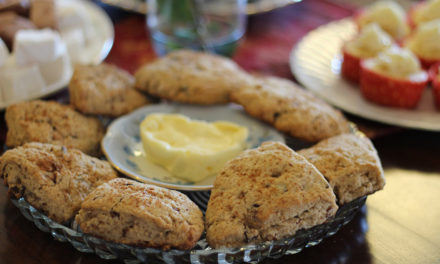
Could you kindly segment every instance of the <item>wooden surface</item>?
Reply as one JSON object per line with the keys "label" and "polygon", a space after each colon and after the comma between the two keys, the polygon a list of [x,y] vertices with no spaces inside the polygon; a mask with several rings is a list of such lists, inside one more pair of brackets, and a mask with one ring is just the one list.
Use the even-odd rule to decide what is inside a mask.
{"label": "wooden surface", "polygon": [[[268,260],[262,263],[321,263],[325,264],[346,263],[358,264],[367,263],[416,263],[425,264],[440,263],[440,133],[400,129],[365,120],[348,115],[350,119],[361,126],[373,140],[384,166],[387,183],[384,190],[367,198],[367,205],[349,224],[345,226],[335,235],[324,240],[321,244],[306,249],[296,255],[286,256],[276,260]],[[292,78],[288,69],[287,58],[293,44],[309,30],[321,24],[349,15],[353,11],[348,7],[341,7],[325,1],[307,0],[302,3],[250,18],[247,36],[234,58],[241,65],[248,70]],[[29,263],[50,264],[107,263],[121,263],[116,260],[103,260],[92,254],[80,253],[69,244],[55,241],[50,234],[42,232],[20,214],[7,197],[5,186],[0,186],[0,263],[16,264]],[[112,9],[108,10],[115,22],[116,37],[114,49],[106,60],[132,71],[141,64],[149,61],[155,57],[148,42],[143,26],[143,18],[132,14],[122,14]],[[4,144],[6,128],[4,122],[3,113],[0,113],[0,145]],[[63,91],[50,99],[68,101],[67,93]]]}

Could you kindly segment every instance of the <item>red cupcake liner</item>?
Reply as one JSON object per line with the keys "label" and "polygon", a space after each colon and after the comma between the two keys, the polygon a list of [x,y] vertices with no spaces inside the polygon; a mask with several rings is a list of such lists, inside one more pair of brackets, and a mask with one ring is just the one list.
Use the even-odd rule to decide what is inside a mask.
{"label": "red cupcake liner", "polygon": [[428,82],[428,76],[425,80],[417,82],[405,79],[398,79],[387,76],[373,71],[366,66],[364,60],[361,64],[361,69],[360,86],[362,95],[368,100],[375,103],[387,106],[401,108],[406,108],[408,109],[416,107],[420,100],[422,93]]}
{"label": "red cupcake liner", "polygon": [[361,58],[348,53],[344,47],[342,51],[343,53],[343,59],[341,67],[341,75],[346,79],[352,82],[359,83],[360,78],[361,66],[360,67]]}
{"label": "red cupcake liner", "polygon": [[438,75],[439,73],[440,62],[431,66],[431,67],[429,70],[429,78],[431,82],[432,86],[432,92],[434,100],[436,107],[440,109],[440,79]]}

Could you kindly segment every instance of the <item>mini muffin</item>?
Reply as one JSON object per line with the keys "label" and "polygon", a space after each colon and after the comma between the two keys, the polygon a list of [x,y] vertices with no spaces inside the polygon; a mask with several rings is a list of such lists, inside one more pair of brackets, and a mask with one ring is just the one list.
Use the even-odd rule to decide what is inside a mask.
{"label": "mini muffin", "polygon": [[280,142],[265,142],[259,148],[248,150],[229,162],[216,177],[206,211],[206,219],[207,241],[212,248],[235,247],[266,241],[275,240],[294,235],[298,230],[312,227],[323,223],[335,215],[337,208],[334,195],[328,183],[317,169],[304,158]]}
{"label": "mini muffin", "polygon": [[70,102],[74,108],[81,112],[86,114],[103,115],[115,117],[126,114],[139,107],[148,103],[148,99],[142,94],[134,88],[135,81],[133,76],[127,72],[112,65],[106,64],[98,65],[80,65],[76,66],[71,80],[69,84]]}
{"label": "mini muffin", "polygon": [[117,173],[115,172],[107,161],[102,161],[96,158],[90,157],[78,150],[50,144],[36,143],[29,143],[5,152],[0,158],[0,176],[3,177],[5,183],[9,188],[8,192],[10,196],[17,198],[23,197],[30,204],[45,214],[54,221],[61,223],[68,221],[73,218],[80,208],[81,203],[92,190],[101,184],[117,177]]}
{"label": "mini muffin", "polygon": [[409,26],[407,25],[406,14],[404,10],[398,3],[391,1],[378,1],[359,12],[355,19],[360,29],[371,23],[376,23],[386,32],[396,40],[400,40],[404,38],[409,32]]}
{"label": "mini muffin", "polygon": [[200,238],[204,229],[202,211],[186,196],[179,192],[122,178],[113,180],[98,187],[85,199],[78,214],[75,219],[83,232],[114,242],[143,247],[152,247],[166,250],[171,248],[184,249],[191,249]]}
{"label": "mini muffin", "polygon": [[393,43],[392,38],[375,23],[372,23],[365,26],[358,35],[351,40],[345,43],[342,50],[343,52],[343,60],[341,70],[342,76],[351,81],[355,82],[359,82],[360,74],[360,62],[362,59],[374,57],[380,52],[390,47]]}
{"label": "mini muffin", "polygon": [[405,41],[404,46],[411,50],[420,60],[423,67],[427,69],[432,65],[440,61],[440,19],[432,20],[432,21],[420,24],[415,30],[413,34]]}
{"label": "mini muffin", "polygon": [[387,106],[402,108],[412,108],[416,107],[421,97],[423,91],[428,81],[428,73],[422,69],[420,63],[415,55],[410,50],[404,49],[395,46],[382,52],[376,57],[362,61],[361,66],[361,72],[360,85],[362,95],[368,100],[375,103]]}
{"label": "mini muffin", "polygon": [[34,101],[24,102],[9,106],[6,110],[5,118],[8,129],[6,137],[6,145],[9,147],[15,147],[30,142],[36,142],[49,143],[69,147],[76,148],[90,155],[98,155],[100,142],[104,134],[104,128],[98,119],[84,116],[77,112],[67,105],[63,105],[53,101],[44,101],[36,100]]}
{"label": "mini muffin", "polygon": [[440,63],[438,63],[430,67],[429,74],[429,76],[431,81],[432,87],[432,91],[436,107],[440,109]]}
{"label": "mini muffin", "polygon": [[272,125],[278,130],[287,133],[292,136],[309,142],[313,142],[351,131],[347,121],[340,111],[335,109],[309,92],[301,88],[289,80],[275,77],[255,77],[245,85],[231,94],[231,100],[243,106],[247,113]]}
{"label": "mini muffin", "polygon": [[355,199],[375,192],[382,189],[385,184],[385,180],[383,171],[380,160],[374,147],[369,139],[363,136],[359,136],[354,134],[344,134],[324,140],[313,146],[307,149],[303,149],[297,152],[303,156],[319,170],[329,182],[333,189],[340,205],[350,202]]}
{"label": "mini muffin", "polygon": [[140,68],[135,74],[137,88],[154,96],[173,101],[197,104],[221,104],[229,102],[229,95],[231,91],[240,87],[243,81],[247,76],[232,60],[217,55],[200,52],[185,50],[179,50],[171,53],[155,61]]}
{"label": "mini muffin", "polygon": [[410,25],[415,28],[417,28],[420,24],[428,22],[436,19],[440,19],[440,0],[429,0],[427,1],[423,1],[419,2],[412,7],[408,13],[408,17]]}

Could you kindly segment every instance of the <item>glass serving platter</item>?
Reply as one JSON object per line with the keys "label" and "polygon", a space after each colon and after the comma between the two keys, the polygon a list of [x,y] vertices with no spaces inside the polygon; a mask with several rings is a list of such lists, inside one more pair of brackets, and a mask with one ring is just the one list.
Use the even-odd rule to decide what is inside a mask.
{"label": "glass serving platter", "polygon": [[[120,259],[127,263],[201,263],[219,263],[223,264],[230,263],[257,263],[267,258],[278,258],[286,254],[294,254],[300,252],[303,248],[317,245],[325,238],[334,234],[344,225],[351,221],[358,211],[364,206],[367,196],[363,196],[351,202],[341,206],[338,210],[334,218],[323,224],[304,230],[300,230],[293,236],[283,239],[275,241],[269,241],[253,245],[249,245],[237,248],[213,249],[209,247],[204,234],[193,249],[189,250],[180,250],[174,249],[166,251],[153,248],[142,248],[109,242],[83,233],[79,230],[74,222],[65,225],[55,222],[26,202],[24,198],[16,199],[11,199],[12,203],[16,206],[27,219],[33,222],[41,231],[48,232],[53,236],[55,240],[63,242],[68,242],[80,252],[96,253],[100,257],[104,259]],[[209,199],[210,191],[203,192],[191,192],[185,193],[191,198],[204,210]]]}

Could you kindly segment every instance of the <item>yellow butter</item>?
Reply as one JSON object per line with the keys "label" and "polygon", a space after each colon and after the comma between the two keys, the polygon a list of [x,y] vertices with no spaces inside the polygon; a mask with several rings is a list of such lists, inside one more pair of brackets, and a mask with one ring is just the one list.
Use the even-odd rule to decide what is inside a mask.
{"label": "yellow butter", "polygon": [[149,115],[143,120],[140,126],[140,132],[142,143],[148,159],[166,169],[172,174],[177,177],[189,181],[196,182],[219,172],[227,161],[233,158],[241,152],[246,146],[246,140],[248,136],[248,128],[226,121],[218,121],[210,123],[203,121],[192,120],[184,115],[176,114],[167,114],[159,113]]}

